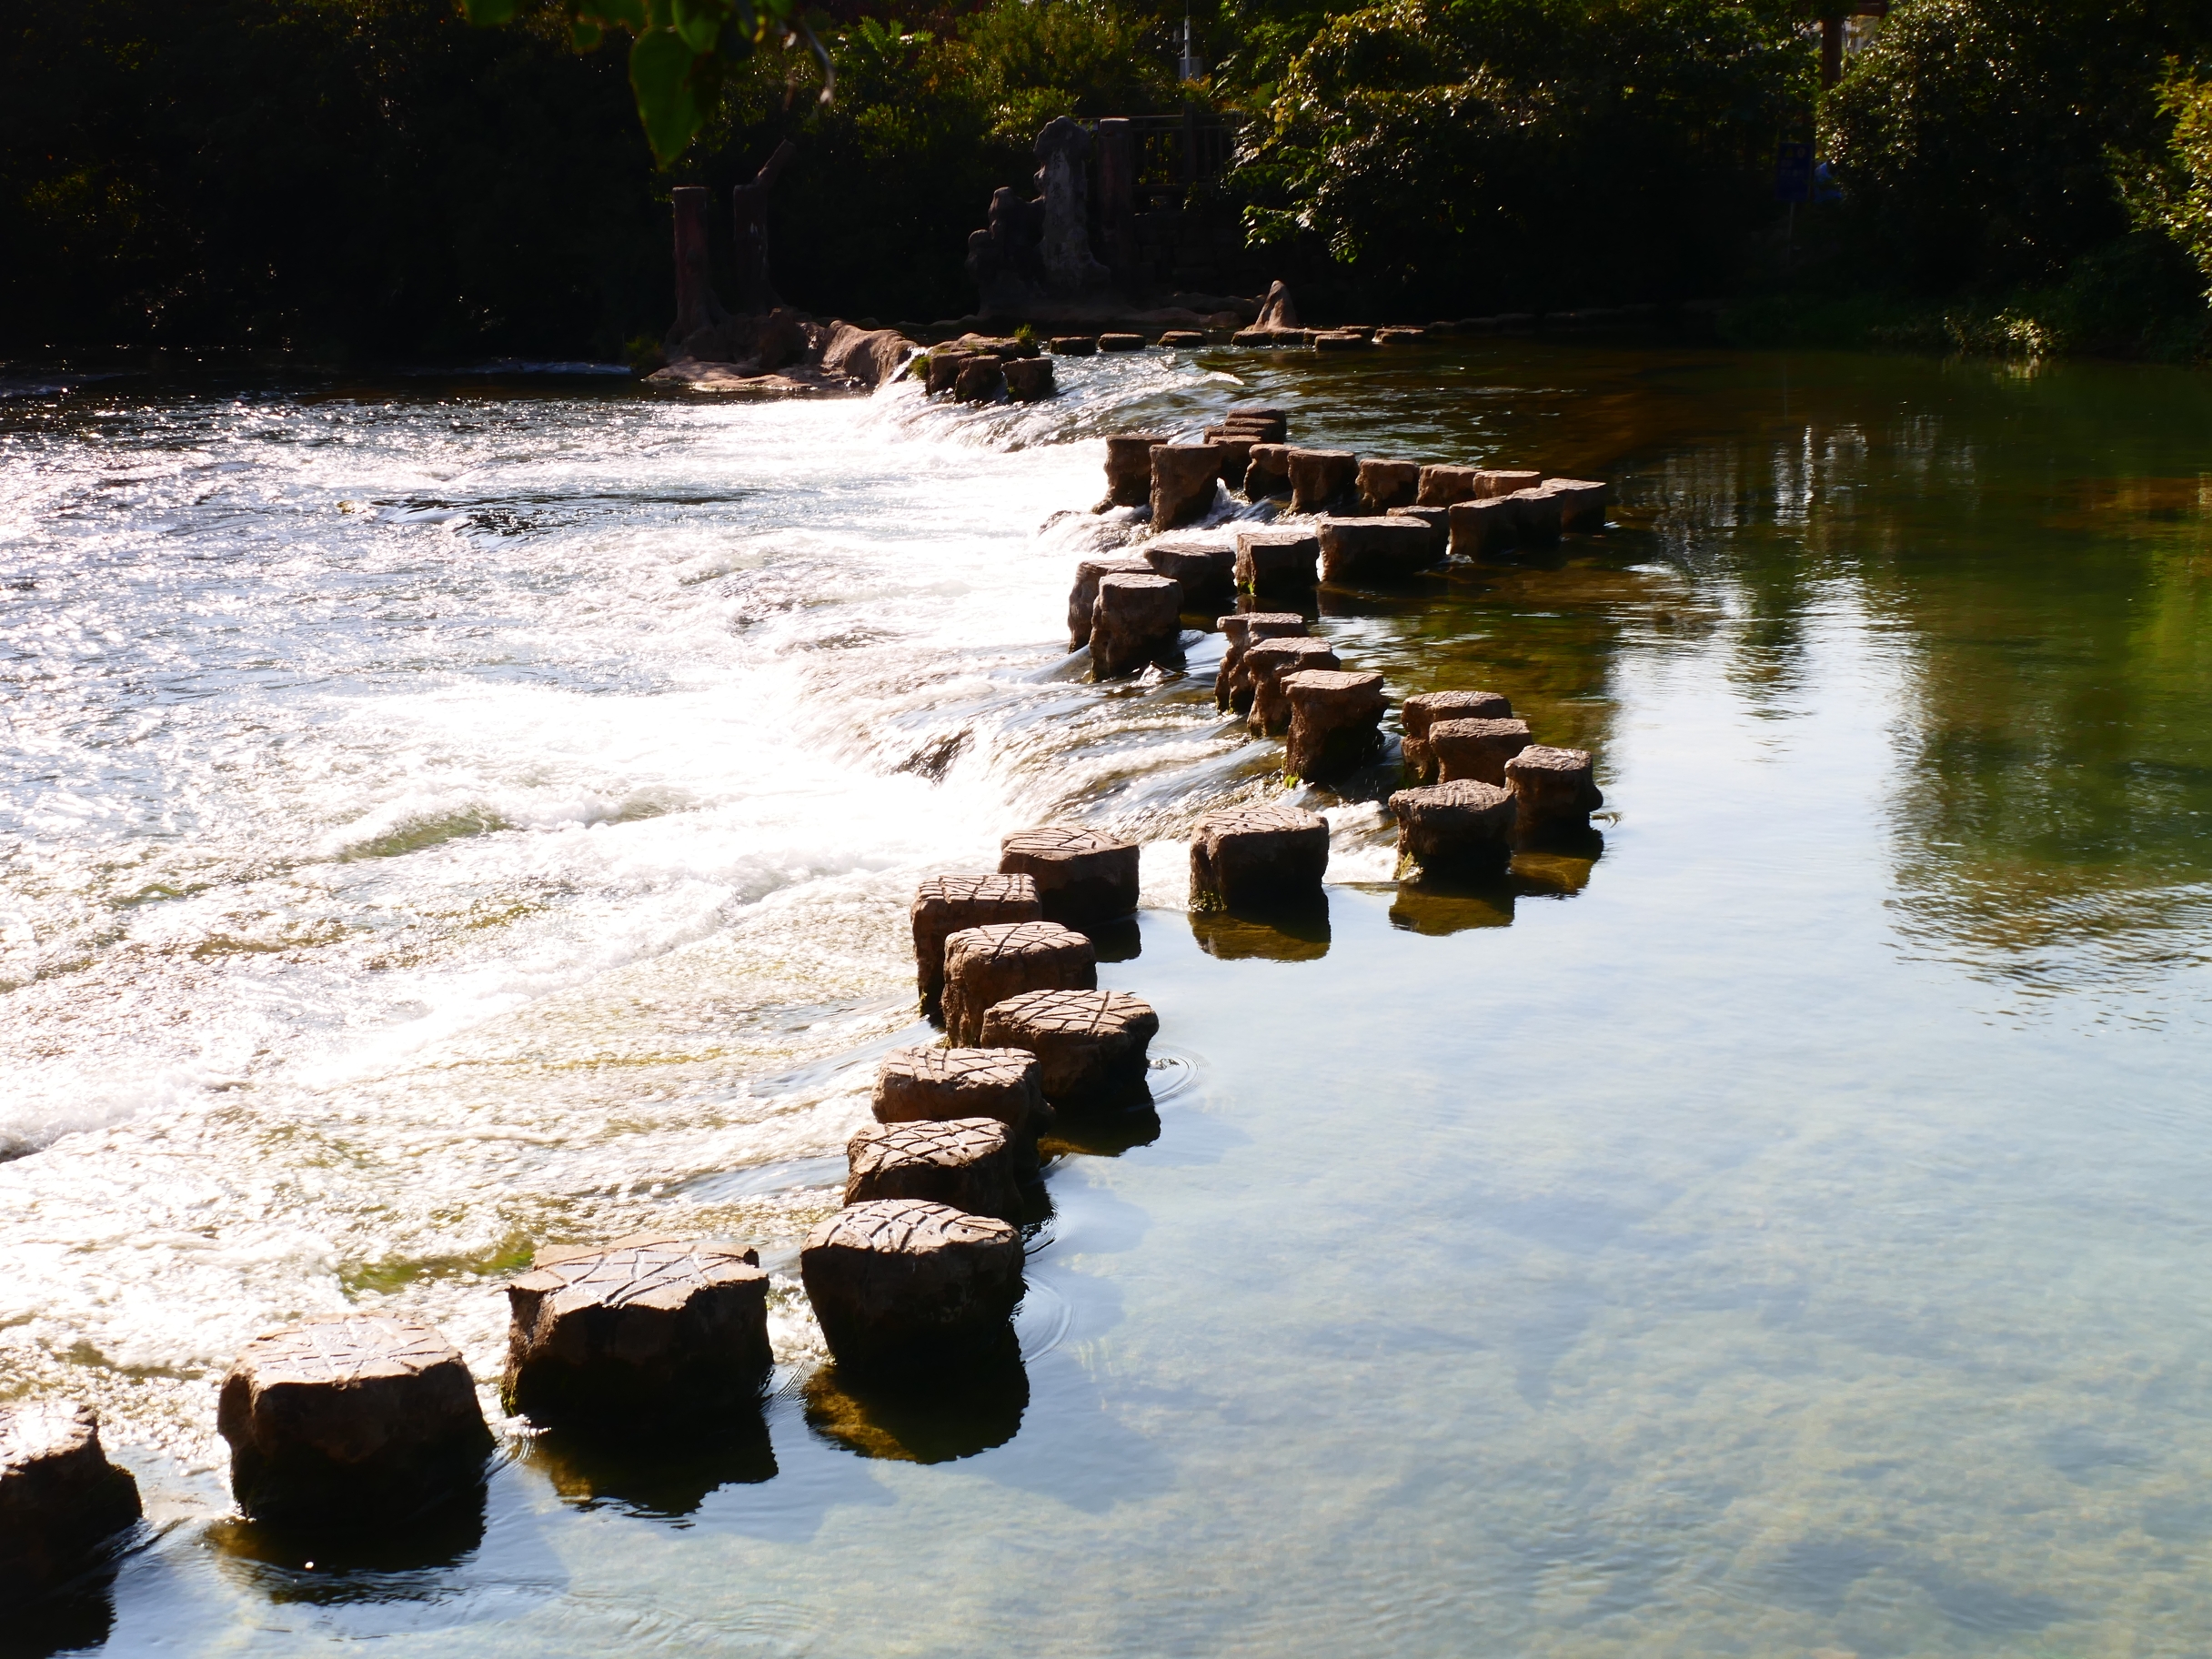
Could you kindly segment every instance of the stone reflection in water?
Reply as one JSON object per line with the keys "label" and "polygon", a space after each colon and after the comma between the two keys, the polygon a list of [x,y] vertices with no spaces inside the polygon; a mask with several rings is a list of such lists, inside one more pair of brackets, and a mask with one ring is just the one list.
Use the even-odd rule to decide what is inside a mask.
{"label": "stone reflection in water", "polygon": [[1047,1159],[1074,1155],[1109,1157],[1154,1142],[1162,1131],[1162,1124],[1148,1087],[1141,1086],[1116,1110],[1061,1111],[1039,1139],[1040,1157]]}
{"label": "stone reflection in water", "polygon": [[1133,917],[1087,927],[1081,930],[1091,940],[1097,960],[1101,963],[1119,962],[1136,960],[1141,953],[1141,937],[1140,926]]}
{"label": "stone reflection in water", "polygon": [[100,1647],[109,1640],[114,1622],[113,1587],[116,1568],[111,1563],[26,1606],[10,1608],[5,1628],[0,1628],[0,1659],[52,1659],[52,1655]]}
{"label": "stone reflection in water", "polygon": [[596,1433],[567,1429],[548,1430],[530,1440],[524,1462],[545,1474],[564,1502],[584,1512],[611,1505],[642,1517],[680,1520],[694,1514],[708,1495],[726,1485],[756,1484],[773,1479],[779,1472],[765,1419],[757,1403],[662,1433]]}
{"label": "stone reflection in water", "polygon": [[1431,936],[1443,936],[1472,929],[1512,926],[1517,900],[1523,898],[1564,899],[1586,889],[1595,862],[1603,850],[1603,838],[1595,831],[1571,846],[1515,852],[1508,870],[1491,878],[1426,873],[1401,883],[1388,916],[1393,927]]}
{"label": "stone reflection in water", "polygon": [[881,1372],[855,1373],[832,1362],[817,1369],[804,1387],[807,1423],[820,1437],[865,1457],[924,1463],[951,1462],[993,1449],[1013,1439],[1029,1401],[1029,1381],[1010,1327],[990,1351],[958,1364],[937,1362]]}
{"label": "stone reflection in water", "polygon": [[287,1525],[237,1518],[218,1523],[206,1535],[226,1568],[276,1603],[341,1604],[432,1598],[443,1592],[447,1573],[479,1548],[485,1536],[487,1490],[481,1483],[417,1513],[370,1527],[348,1524],[347,1517],[335,1516],[324,1523]]}
{"label": "stone reflection in water", "polygon": [[1309,961],[1323,958],[1330,949],[1331,932],[1326,894],[1302,904],[1260,907],[1248,906],[1231,910],[1190,912],[1191,934],[1202,950],[1219,960],[1269,960],[1282,961]]}

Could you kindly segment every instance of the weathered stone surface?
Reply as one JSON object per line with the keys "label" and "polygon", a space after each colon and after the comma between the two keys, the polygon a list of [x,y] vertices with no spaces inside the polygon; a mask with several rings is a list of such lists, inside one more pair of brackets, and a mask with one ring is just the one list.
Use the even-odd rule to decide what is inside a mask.
{"label": "weathered stone surface", "polygon": [[1427,337],[1428,330],[1421,327],[1384,327],[1376,330],[1373,337],[1377,346],[1403,346],[1422,343]]}
{"label": "weathered stone surface", "polygon": [[1163,436],[1146,434],[1123,433],[1109,435],[1105,440],[1107,448],[1106,471],[1108,492],[1103,506],[1141,506],[1149,503],[1151,476],[1151,449],[1168,441]]}
{"label": "weathered stone surface", "polygon": [[1143,556],[1154,572],[1176,582],[1181,590],[1183,604],[1194,606],[1205,600],[1226,598],[1234,591],[1235,548],[1225,541],[1189,537],[1162,538],[1146,546]]}
{"label": "weathered stone surface", "polygon": [[973,354],[952,347],[938,347],[927,353],[924,370],[926,390],[932,396],[953,391],[961,365]]}
{"label": "weathered stone surface", "polygon": [[1389,509],[1387,517],[1393,519],[1403,519],[1422,524],[1429,532],[1433,563],[1443,560],[1448,554],[1448,507],[1398,506]]}
{"label": "weathered stone surface", "polygon": [[1232,344],[1238,347],[1276,348],[1307,346],[1311,342],[1314,331],[1299,328],[1270,328],[1255,327],[1237,331],[1232,337]]}
{"label": "weathered stone surface", "polygon": [[1256,433],[1228,428],[1208,428],[1205,434],[1205,443],[1220,451],[1219,476],[1224,487],[1232,491],[1242,488],[1248,470],[1250,451],[1262,438]]}
{"label": "weathered stone surface", "polygon": [[141,1518],[141,1503],[134,1478],[107,1460],[100,1441],[96,1413],[75,1403],[24,1401],[0,1410],[0,1594],[17,1607],[79,1571],[105,1542]]}
{"label": "weathered stone surface", "polygon": [[1294,299],[1287,284],[1278,279],[1271,283],[1254,326],[1263,329],[1294,329],[1301,326]]}
{"label": "weathered stone surface", "polygon": [[1252,612],[1222,616],[1218,624],[1227,642],[1216,679],[1216,707],[1243,714],[1249,710],[1253,695],[1244,659],[1252,646],[1265,638],[1303,636],[1306,632],[1305,620],[1295,613]]}
{"label": "weathered stone surface", "polygon": [[1249,453],[1244,491],[1248,498],[1256,501],[1269,497],[1288,494],[1292,488],[1289,471],[1289,447],[1285,444],[1256,443]]}
{"label": "weathered stone surface", "polygon": [[1541,473],[1533,470],[1520,469],[1485,469],[1477,473],[1478,498],[1484,498],[1509,495],[1523,489],[1537,488],[1541,483]]}
{"label": "weathered stone surface", "polygon": [[1442,555],[1428,527],[1417,520],[1386,518],[1324,518],[1317,523],[1322,581],[1332,583],[1398,580],[1433,565]]}
{"label": "weathered stone surface", "polygon": [[1159,341],[1160,346],[1168,348],[1190,348],[1202,347],[1207,344],[1207,337],[1202,331],[1182,330],[1171,330],[1161,333]]}
{"label": "weathered stone surface", "polygon": [[530,1271],[508,1283],[511,1327],[502,1391],[510,1409],[542,1423],[618,1428],[629,1413],[714,1407],[757,1393],[773,1365],[766,1322],[768,1281],[753,1251],[692,1239],[641,1235],[597,1247],[539,1250]]}
{"label": "weathered stone surface", "polygon": [[987,1116],[948,1121],[867,1125],[851,1136],[848,1143],[849,1174],[843,1196],[846,1205],[885,1200],[923,1200],[973,1215],[994,1216],[1019,1227],[1024,1215],[1012,1141],[1004,1123]]}
{"label": "weathered stone surface", "polygon": [[1153,574],[1109,574],[1099,579],[1090,643],[1094,679],[1106,679],[1134,672],[1154,662],[1179,662],[1182,591],[1177,581]]}
{"label": "weathered stone surface", "polygon": [[1504,783],[1516,799],[1520,835],[1532,840],[1586,830],[1590,813],[1604,804],[1603,795],[1594,783],[1592,758],[1586,750],[1531,745],[1519,750],[1504,764]]}
{"label": "weathered stone surface", "polygon": [[1071,649],[1087,646],[1093,628],[1099,583],[1109,575],[1156,575],[1150,561],[1141,555],[1110,555],[1085,558],[1080,562],[1071,591],[1068,616]]}
{"label": "weathered stone surface", "polygon": [[1401,707],[1403,763],[1423,783],[1436,781],[1437,760],[1427,740],[1429,729],[1437,722],[1458,719],[1498,719],[1513,718],[1510,703],[1502,694],[1481,690],[1450,690],[1409,696]]}
{"label": "weathered stone surface", "polygon": [[1136,844],[1102,831],[1070,826],[1048,826],[1010,834],[1002,839],[1000,868],[1002,873],[1028,874],[1036,883],[1048,920],[1076,929],[1094,927],[1129,916],[1137,909],[1139,893],[1139,849]]}
{"label": "weathered stone surface", "polygon": [[1161,444],[1150,450],[1151,471],[1150,498],[1154,530],[1167,530],[1202,518],[1215,500],[1222,453],[1212,445]]}
{"label": "weathered stone surface", "polygon": [[1049,347],[1055,356],[1085,357],[1096,354],[1097,347],[1096,337],[1071,336],[1051,337]]}
{"label": "weathered stone surface", "polygon": [[1240,666],[1252,691],[1247,727],[1254,736],[1281,736],[1289,730],[1292,709],[1281,684],[1284,677],[1302,671],[1333,671],[1342,666],[1326,641],[1303,638],[1280,637],[1259,641],[1247,648]]}
{"label": "weathered stone surface", "polygon": [[1368,458],[1359,462],[1356,478],[1362,510],[1372,515],[1385,514],[1393,508],[1413,505],[1418,492],[1423,468],[1419,462]]}
{"label": "weathered stone surface", "polygon": [[948,1038],[954,1046],[976,1047],[985,1012],[993,1003],[1034,989],[1093,989],[1096,984],[1096,950],[1086,935],[1049,920],[968,929],[951,934],[946,941],[943,1007]]}
{"label": "weathered stone surface", "polygon": [[1508,550],[1516,545],[1517,511],[1507,498],[1480,498],[1453,504],[1448,509],[1449,551],[1454,556],[1476,560]]}
{"label": "weathered stone surface", "polygon": [[940,1121],[976,1117],[991,1117],[1007,1126],[1019,1169],[1026,1174],[1037,1170],[1037,1139],[1049,1118],[1041,1086],[1041,1072],[1034,1055],[1021,1051],[933,1046],[898,1049],[886,1057],[873,1091],[872,1111],[878,1122]]}
{"label": "weathered stone surface", "polygon": [[1317,814],[1282,803],[1236,808],[1207,816],[1199,823],[1191,843],[1191,902],[1195,910],[1209,910],[1292,902],[1318,895],[1329,859],[1329,834],[1326,821]]}
{"label": "weathered stone surface", "polygon": [[1461,780],[1395,792],[1388,803],[1400,826],[1398,848],[1402,875],[1412,866],[1442,870],[1501,869],[1510,858],[1517,815],[1513,797],[1505,789],[1473,780]]}
{"label": "weathered stone surface", "polygon": [[1027,1050],[1040,1059],[1043,1092],[1050,1104],[1075,1111],[1113,1103],[1142,1088],[1147,1073],[1149,1042],[1158,1031],[1158,1018],[1150,1006],[1133,995],[1117,991],[1037,991],[995,1005],[985,1017],[985,1042]]}
{"label": "weathered stone surface", "polygon": [[1001,360],[998,357],[979,355],[966,358],[960,364],[953,388],[954,397],[960,402],[979,403],[995,400],[1006,388]]}
{"label": "weathered stone surface", "polygon": [[1322,510],[1355,488],[1360,457],[1352,451],[1308,449],[1292,447],[1287,451],[1286,465],[1292,493],[1291,511],[1312,514]]}
{"label": "weathered stone surface", "polygon": [[1223,426],[1228,428],[1251,432],[1256,435],[1257,441],[1280,444],[1286,441],[1288,431],[1288,412],[1281,408],[1258,406],[1242,406],[1229,409],[1223,418]]}
{"label": "weathered stone surface", "polygon": [[1555,478],[1543,480],[1540,488],[1560,500],[1563,530],[1578,533],[1602,530],[1604,527],[1610,490],[1604,482]]}
{"label": "weathered stone surface", "polygon": [[1236,588],[1258,593],[1308,590],[1318,581],[1321,548],[1317,533],[1310,528],[1282,527],[1236,530],[1233,578]]}
{"label": "weathered stone surface", "polygon": [[1563,518],[1561,498],[1539,488],[1533,488],[1514,492],[1502,499],[1513,509],[1516,545],[1525,548],[1537,548],[1555,544],[1560,538]]}
{"label": "weathered stone surface", "polygon": [[944,945],[950,934],[963,930],[1044,920],[1041,903],[1034,882],[1026,876],[994,874],[935,877],[921,882],[910,910],[915,951],[919,993],[925,1011],[936,1010],[944,980]]}
{"label": "weathered stone surface", "polygon": [[1032,150],[1040,165],[1035,177],[1043,205],[1038,250],[1050,293],[1065,298],[1102,291],[1111,280],[1111,272],[1095,257],[1091,240],[1089,196],[1090,157],[1096,143],[1092,129],[1064,115],[1048,122],[1039,133]]}
{"label": "weathered stone surface", "polygon": [[1414,505],[1446,507],[1456,502],[1472,498],[1476,495],[1478,468],[1468,467],[1429,465],[1422,468]]}
{"label": "weathered stone surface", "polygon": [[1333,670],[1304,670],[1284,677],[1280,684],[1292,709],[1286,741],[1285,771],[1300,779],[1327,781],[1344,777],[1372,759],[1380,747],[1379,723],[1387,707],[1381,673]]}
{"label": "weathered stone surface", "polygon": [[886,1200],[851,1205],[816,1228],[801,1249],[801,1278],[828,1345],[840,1365],[860,1368],[915,1361],[986,1346],[1001,1336],[1023,1290],[1021,1233],[1008,1222],[920,1200]]}
{"label": "weathered stone surface", "polygon": [[1146,343],[1141,335],[1123,333],[1106,333],[1098,337],[1098,348],[1103,352],[1127,352],[1142,350]]}
{"label": "weathered stone surface", "polygon": [[1016,401],[1036,401],[1051,397],[1056,390],[1053,364],[1050,358],[1041,357],[1015,359],[1002,364],[1001,371],[1008,395]]}
{"label": "weathered stone surface", "polygon": [[1471,779],[1503,787],[1506,762],[1532,741],[1526,721],[1509,718],[1434,719],[1427,729],[1426,740],[1434,756],[1440,782]]}
{"label": "weathered stone surface", "polygon": [[1366,333],[1352,328],[1315,331],[1311,337],[1312,347],[1318,351],[1352,351],[1372,348],[1373,342]]}
{"label": "weathered stone surface", "polygon": [[480,1481],[492,1442],[462,1355],[435,1328],[413,1319],[374,1314],[317,1317],[256,1338],[243,1349],[221,1385],[217,1427],[231,1447],[233,1494],[245,1513],[257,1520],[309,1523],[405,1515],[431,1501]]}
{"label": "weathered stone surface", "polygon": [[831,330],[822,351],[821,367],[827,374],[845,375],[872,388],[896,377],[916,349],[914,343],[894,329],[863,329],[849,323],[838,322]]}

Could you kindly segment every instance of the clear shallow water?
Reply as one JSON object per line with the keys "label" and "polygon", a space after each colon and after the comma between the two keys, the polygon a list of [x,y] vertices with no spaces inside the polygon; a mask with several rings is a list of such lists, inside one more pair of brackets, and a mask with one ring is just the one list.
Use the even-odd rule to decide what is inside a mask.
{"label": "clear shallow water", "polygon": [[[2212,551],[2212,386],[2179,374],[1483,347],[1323,365],[1241,356],[1063,365],[1071,395],[1041,410],[958,416],[913,402],[742,408],[499,384],[165,393],[119,381],[0,403],[8,696],[0,1138],[0,1388],[94,1398],[164,1530],[42,1644],[111,1632],[111,1652],[308,1651],[371,1638],[421,1653],[2185,1654],[2201,1650],[2208,1556],[2203,960],[2212,683],[2197,615]],[[1543,738],[1596,749],[1612,815],[1599,862],[1533,861],[1487,892],[1395,889],[1374,809],[1341,804],[1326,940],[1222,927],[1182,912],[1180,831],[1277,758],[1214,719],[1205,674],[1119,690],[1085,686],[1060,630],[1070,568],[1099,527],[1046,518],[1098,493],[1100,431],[1282,400],[1301,439],[1614,477],[1619,527],[1543,562],[1325,598],[1319,628],[1403,694],[1459,683],[1505,689]],[[909,1035],[903,906],[920,872],[988,863],[1000,831],[1065,813],[1152,839],[1141,951],[1104,970],[1161,1008],[1169,1056],[1155,1143],[1058,1165],[1014,1393],[958,1421],[902,1422],[807,1393],[814,1335],[788,1283],[881,1049]],[[245,1338],[297,1312],[354,1303],[423,1310],[496,1373],[506,1270],[534,1243],[649,1225],[740,1233],[779,1272],[784,1375],[761,1445],[713,1449],[673,1471],[605,1470],[540,1444],[502,1467],[474,1533],[377,1570],[308,1573],[222,1523],[213,1382]]]}

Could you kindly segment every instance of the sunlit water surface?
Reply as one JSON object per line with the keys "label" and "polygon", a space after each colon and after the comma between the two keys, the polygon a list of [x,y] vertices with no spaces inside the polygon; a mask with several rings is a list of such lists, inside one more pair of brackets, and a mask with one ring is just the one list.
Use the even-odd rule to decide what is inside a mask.
{"label": "sunlit water surface", "polygon": [[[154,1523],[114,1574],[0,1638],[26,1650],[507,1654],[2195,1654],[2212,1628],[2212,1127],[2203,1108],[2212,845],[2212,384],[2177,373],[1474,345],[1334,362],[1228,353],[1062,363],[1063,397],[1029,410],[932,410],[906,387],[863,403],[728,407],[585,382],[17,387],[0,404],[0,658],[7,683],[0,821],[0,1392],[90,1398]],[[1106,430],[1186,430],[1250,400],[1287,406],[1299,440],[1614,478],[1614,528],[1539,559],[1322,598],[1316,630],[1403,694],[1464,684],[1505,690],[1543,739],[1594,749],[1608,800],[1600,860],[1533,859],[1485,890],[1393,886],[1382,768],[1336,797],[1329,924],[1294,936],[1188,914],[1181,838],[1208,806],[1267,791],[1281,754],[1214,714],[1208,636],[1182,675],[1098,688],[1065,649],[1064,595],[1076,557],[1136,531],[1091,516]],[[795,1289],[796,1243],[832,1207],[878,1054],[915,1038],[904,906],[922,873],[990,867],[999,834],[1052,817],[1117,826],[1148,841],[1142,930],[1102,971],[1161,1010],[1157,1141],[1054,1166],[1013,1393],[953,1420],[854,1422],[807,1396],[819,1342]],[[317,1569],[226,1522],[214,1384],[244,1340],[307,1311],[394,1307],[432,1317],[496,1380],[508,1274],[536,1245],[651,1227],[748,1238],[775,1273],[779,1382],[763,1445],[609,1467],[510,1434],[478,1525]]]}

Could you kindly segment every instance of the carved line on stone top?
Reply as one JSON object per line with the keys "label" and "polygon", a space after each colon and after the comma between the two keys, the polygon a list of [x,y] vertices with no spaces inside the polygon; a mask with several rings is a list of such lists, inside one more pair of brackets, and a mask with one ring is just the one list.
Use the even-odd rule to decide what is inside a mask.
{"label": "carved line on stone top", "polygon": [[390,1368],[416,1375],[444,1362],[460,1362],[460,1353],[431,1325],[404,1317],[370,1314],[341,1314],[311,1319],[255,1339],[241,1352],[236,1364],[250,1368],[261,1386],[287,1379],[318,1383],[342,1383],[357,1380],[376,1368]]}

